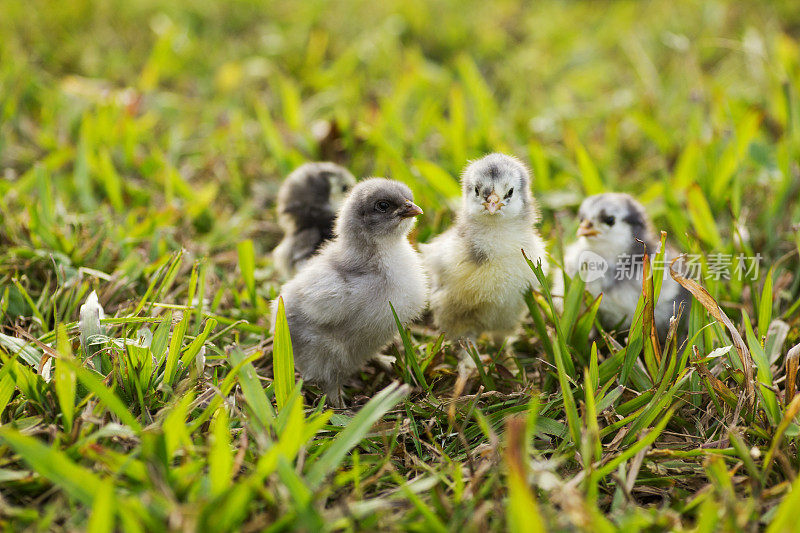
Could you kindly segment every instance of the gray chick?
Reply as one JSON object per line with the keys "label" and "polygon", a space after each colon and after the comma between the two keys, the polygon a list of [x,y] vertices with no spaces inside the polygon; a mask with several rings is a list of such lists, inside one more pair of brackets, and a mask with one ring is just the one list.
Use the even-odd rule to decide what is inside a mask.
{"label": "gray chick", "polygon": [[432,282],[431,307],[436,324],[452,338],[476,337],[485,332],[491,334],[497,342],[517,328],[525,308],[524,292],[536,284],[534,275],[523,257],[522,249],[534,263],[541,261],[543,270],[547,270],[547,256],[544,244],[535,227],[540,217],[530,189],[529,173],[523,164],[511,156],[495,152],[469,164],[462,175],[462,204],[453,227],[420,248]]}
{"label": "gray chick", "polygon": [[333,229],[336,213],[350,189],[355,185],[356,181],[352,174],[345,168],[330,162],[317,162],[303,164],[292,172],[284,181],[278,193],[277,202],[278,222],[284,233],[284,237],[273,252],[274,265],[284,279],[291,277],[319,248],[322,244],[333,236]]}
{"label": "gray chick", "polygon": [[[411,322],[423,312],[427,297],[427,281],[419,254],[413,249],[407,237],[422,209],[413,203],[413,195],[408,187],[400,182],[379,178],[371,178],[356,185],[346,200],[336,221],[334,238],[323,246],[290,281],[283,286],[282,292],[294,353],[295,363],[304,380],[319,384],[331,405],[342,407],[342,384],[396,335],[397,329],[389,303],[393,305],[402,325]],[[273,318],[277,307],[277,299],[273,304]]]}
{"label": "gray chick", "polygon": [[[645,250],[653,260],[660,249],[660,242],[655,239],[644,207],[631,196],[623,193],[604,193],[585,198],[579,209],[580,226],[577,231],[578,240],[567,248],[564,261],[566,273],[573,277],[579,272],[584,281],[586,290],[595,296],[603,294],[600,306],[600,319],[608,328],[620,324],[629,328],[642,291],[643,259]],[[689,301],[689,293],[666,273],[654,312],[659,335],[663,340],[669,327],[670,319],[677,310],[680,303]],[[666,265],[677,256],[676,252],[668,248],[665,253]]]}

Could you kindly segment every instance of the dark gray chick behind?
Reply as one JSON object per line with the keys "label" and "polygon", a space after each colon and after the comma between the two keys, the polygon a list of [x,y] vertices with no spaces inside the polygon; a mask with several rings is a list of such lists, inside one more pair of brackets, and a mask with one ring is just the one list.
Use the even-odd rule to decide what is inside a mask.
{"label": "dark gray chick behind", "polygon": [[278,193],[277,204],[278,222],[284,233],[284,237],[273,252],[274,263],[282,278],[289,278],[315,253],[323,243],[332,238],[335,218],[338,210],[347,194],[356,182],[352,174],[346,169],[336,164],[328,162],[305,163],[292,172],[284,181]]}

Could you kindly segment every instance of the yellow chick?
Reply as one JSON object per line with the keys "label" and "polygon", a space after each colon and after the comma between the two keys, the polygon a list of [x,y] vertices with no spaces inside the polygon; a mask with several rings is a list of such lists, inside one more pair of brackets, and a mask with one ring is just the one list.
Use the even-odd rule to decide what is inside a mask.
{"label": "yellow chick", "polygon": [[498,153],[493,153],[469,164],[462,175],[462,203],[454,226],[427,244],[419,246],[432,286],[430,305],[437,326],[452,338],[474,338],[486,332],[498,342],[513,332],[519,323],[525,309],[524,293],[537,282],[523,255],[523,251],[535,263],[539,260],[546,273],[547,265],[545,246],[535,227],[539,219],[538,210],[530,190],[530,176],[525,166],[516,158]]}

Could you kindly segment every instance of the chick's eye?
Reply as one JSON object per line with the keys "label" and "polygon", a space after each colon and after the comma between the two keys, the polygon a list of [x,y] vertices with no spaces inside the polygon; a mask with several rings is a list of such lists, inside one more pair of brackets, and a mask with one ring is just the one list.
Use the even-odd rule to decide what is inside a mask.
{"label": "chick's eye", "polygon": [[342,188],[342,192],[347,192],[349,188],[347,185],[342,185],[341,190]]}
{"label": "chick's eye", "polygon": [[615,217],[611,215],[606,215],[601,218],[601,222],[609,226],[613,226],[615,223]]}
{"label": "chick's eye", "polygon": [[380,212],[386,212],[389,208],[390,206],[389,202],[388,202],[384,200],[380,200],[382,201],[378,201],[375,205],[375,209]]}
{"label": "chick's eye", "polygon": [[506,194],[505,197],[507,199],[512,197],[514,190],[512,187]]}
{"label": "chick's eye", "polygon": [[476,195],[477,196],[481,195],[480,194],[478,186],[475,186],[474,190]]}

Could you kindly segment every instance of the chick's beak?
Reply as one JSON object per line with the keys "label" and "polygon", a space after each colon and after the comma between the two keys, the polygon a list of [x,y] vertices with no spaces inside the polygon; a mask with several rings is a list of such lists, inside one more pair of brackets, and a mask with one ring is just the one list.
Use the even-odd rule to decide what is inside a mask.
{"label": "chick's beak", "polygon": [[423,214],[422,209],[411,201],[407,201],[398,211],[398,216],[404,218],[408,218],[417,216]]}
{"label": "chick's beak", "polygon": [[485,208],[490,214],[494,214],[499,211],[502,206],[504,205],[501,201],[500,197],[493,191],[486,199],[486,201],[482,204]]}
{"label": "chick's beak", "polygon": [[581,223],[576,233],[578,237],[584,236],[589,237],[599,235],[600,232],[595,228],[590,220],[585,220],[581,222]]}

